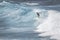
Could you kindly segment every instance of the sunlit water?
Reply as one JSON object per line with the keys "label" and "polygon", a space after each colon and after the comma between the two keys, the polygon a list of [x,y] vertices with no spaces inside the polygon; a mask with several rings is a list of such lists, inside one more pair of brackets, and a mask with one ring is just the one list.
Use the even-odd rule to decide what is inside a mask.
{"label": "sunlit water", "polygon": [[[39,6],[33,6],[34,4],[33,5],[29,4],[31,5],[27,4],[27,5],[23,3],[18,4],[14,3],[16,4],[12,3],[11,3],[3,1],[3,2],[0,3],[0,40],[56,40],[54,39],[50,39],[50,38],[49,34],[48,36],[39,36],[40,32],[36,32],[35,30],[37,29],[37,26],[43,23],[46,18],[47,20],[47,18],[49,14],[48,15],[48,10],[51,10],[53,9],[56,10],[53,8],[57,6],[50,6],[46,7],[45,5],[45,7]],[[37,17],[36,12],[39,12],[40,13],[40,17],[38,20]],[[38,5],[37,3],[36,5]],[[51,9],[51,7],[52,7],[52,8]],[[38,30],[39,30],[39,29],[38,28]]]}

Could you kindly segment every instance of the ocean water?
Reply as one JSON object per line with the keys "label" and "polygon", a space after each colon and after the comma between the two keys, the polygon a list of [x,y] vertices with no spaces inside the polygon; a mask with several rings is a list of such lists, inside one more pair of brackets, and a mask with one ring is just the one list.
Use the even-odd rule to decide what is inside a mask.
{"label": "ocean water", "polygon": [[[52,36],[40,36],[38,35],[42,33],[38,32],[35,32],[35,30],[36,30],[38,25],[42,24],[44,21],[48,16],[49,15],[47,11],[50,10],[57,10],[57,8],[54,4],[54,6],[41,6],[37,3],[33,4],[35,3],[29,4],[31,3],[22,3],[18,4],[14,3],[16,4],[4,1],[2,2],[0,2],[0,40],[55,40],[57,39],[53,39],[49,38]],[[39,12],[41,16],[40,17],[38,20],[37,17],[36,12]],[[35,6],[35,4],[36,4],[36,5]],[[59,7],[59,6],[58,5],[58,7]]]}

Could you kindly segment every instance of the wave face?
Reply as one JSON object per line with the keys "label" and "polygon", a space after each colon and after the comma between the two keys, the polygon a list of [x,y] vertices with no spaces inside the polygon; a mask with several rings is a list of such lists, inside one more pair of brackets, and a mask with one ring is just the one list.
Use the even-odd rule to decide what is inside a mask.
{"label": "wave face", "polygon": [[[57,35],[60,35],[58,31],[59,31],[59,15],[60,15],[58,11],[53,11],[55,10],[57,10],[57,6],[42,6],[38,4],[40,3],[25,3],[27,2],[17,4],[15,3],[8,2],[2,1],[4,2],[0,2],[0,40],[55,40],[55,38],[58,39],[59,39],[60,36]],[[36,12],[39,12],[40,13],[40,17],[38,21],[37,17]],[[39,34],[42,32],[45,32],[41,34]],[[52,39],[50,37],[50,36],[54,38]],[[50,11],[51,9],[52,11]],[[54,27],[54,31],[53,29]],[[39,33],[37,32],[41,32]],[[53,7],[53,10],[52,9]],[[36,29],[38,30],[35,30]],[[49,35],[46,35],[47,34]],[[38,36],[39,35],[41,36]]]}
{"label": "wave face", "polygon": [[[40,40],[39,36],[38,36],[38,33],[35,33],[33,30],[35,29],[35,28],[38,24],[37,20],[35,18],[37,17],[35,10],[40,10],[40,11],[43,10],[42,13],[44,10],[42,9],[40,10],[41,9],[35,6],[32,6],[36,4],[32,3],[33,5],[31,5],[30,3],[28,4],[28,5],[24,3],[16,4],[16,3],[10,3],[10,2],[6,2],[4,1],[0,3],[0,40]],[[44,18],[44,16],[42,15],[42,18]],[[30,4],[30,5],[29,4]],[[45,15],[46,16],[46,15]]]}
{"label": "wave face", "polygon": [[[32,33],[33,30],[35,26],[34,26],[34,22],[36,21],[34,20],[34,16],[35,15],[34,12],[32,12],[32,9],[29,7],[26,6],[26,5],[22,5],[22,4],[12,4],[12,3],[6,2],[4,1],[0,3],[0,40],[28,40],[29,38],[33,38],[34,36],[32,36],[32,34],[34,34],[36,36],[34,33]],[[31,39],[31,40],[33,40]],[[31,27],[32,27],[32,28]],[[30,35],[31,35],[31,36]]]}

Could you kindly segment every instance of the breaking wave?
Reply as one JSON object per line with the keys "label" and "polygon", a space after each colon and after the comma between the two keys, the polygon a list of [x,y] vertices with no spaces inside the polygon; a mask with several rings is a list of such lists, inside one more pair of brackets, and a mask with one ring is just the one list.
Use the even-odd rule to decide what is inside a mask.
{"label": "breaking wave", "polygon": [[[44,38],[45,36],[51,36],[52,39],[58,39],[59,40],[60,39],[59,37],[60,37],[60,36],[59,36],[60,34],[59,34],[60,32],[59,32],[59,27],[60,25],[59,24],[60,24],[59,20],[60,21],[59,15],[60,15],[60,12],[58,11],[54,10],[57,9],[57,6],[54,5],[54,6],[40,6],[39,3],[20,3],[20,4],[17,4],[16,3],[14,4],[14,3],[6,2],[4,1],[0,3],[0,35],[1,35],[0,38],[1,40],[5,40],[6,39],[8,40],[8,39],[10,40],[11,39],[11,40],[20,40],[21,37],[22,37],[22,39],[21,40],[29,40],[30,39],[30,40],[42,40],[43,39],[43,40],[49,40],[50,39],[50,37],[47,39],[47,38]],[[39,12],[40,13],[40,18],[39,19],[37,19],[37,15],[36,15],[36,12]],[[36,35],[37,32],[40,32],[37,36]],[[40,39],[39,36],[42,36],[42,38]],[[35,30],[36,28],[37,30]],[[42,32],[42,34],[40,34]],[[12,39],[13,37],[14,39]],[[23,39],[24,37],[25,39]],[[34,35],[32,36],[32,35]],[[40,35],[38,36],[38,35]],[[9,38],[11,38],[9,39]],[[52,7],[52,8],[51,8]],[[52,10],[53,9],[53,10]],[[39,26],[38,25],[39,25]],[[35,30],[35,31],[34,30]],[[36,33],[35,33],[36,32]],[[25,34],[26,34],[26,35]],[[15,39],[16,38],[16,39]],[[18,39],[17,38],[18,38]],[[31,38],[31,39],[30,38]]]}
{"label": "breaking wave", "polygon": [[37,29],[36,32],[40,32],[41,34],[38,35],[40,36],[44,36],[42,37],[47,36],[52,36],[49,38],[53,39],[60,40],[60,12],[58,11],[53,10],[49,10],[47,11],[49,15],[48,16],[44,21],[45,22],[41,23],[38,27],[37,25]]}

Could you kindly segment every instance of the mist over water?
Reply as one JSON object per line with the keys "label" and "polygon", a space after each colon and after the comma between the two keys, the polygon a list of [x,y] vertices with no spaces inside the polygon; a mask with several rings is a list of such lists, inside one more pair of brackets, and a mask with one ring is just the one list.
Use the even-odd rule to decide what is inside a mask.
{"label": "mist over water", "polygon": [[[46,35],[46,36],[43,36],[44,34],[42,34],[42,36],[39,36],[41,32],[39,31],[42,30],[42,32],[45,32],[45,30],[44,29],[46,28],[43,26],[44,28],[43,29],[42,28],[41,29],[39,28],[40,26],[37,25],[40,25],[45,23],[45,20],[47,20],[48,21],[48,25],[50,21],[48,21],[48,18],[49,18],[49,20],[50,20],[50,16],[49,16],[51,11],[50,10],[52,10],[52,11],[55,10],[55,11],[59,11],[57,9],[59,7],[59,4],[58,7],[55,5],[55,6],[40,6],[40,4],[39,3],[26,3],[27,2],[19,3],[19,4],[16,4],[16,3],[14,4],[14,3],[6,2],[6,1],[0,2],[0,40],[55,40],[55,38],[57,39],[60,39],[58,37],[59,34],[58,34],[58,32],[57,33],[58,35],[56,35],[57,36],[57,38],[55,36],[52,36],[55,37],[55,38],[51,39],[51,37],[50,37],[51,35]],[[37,15],[36,14],[37,11],[40,13],[40,17],[39,20],[35,18],[37,18]],[[48,33],[45,34],[48,34],[49,32],[52,32],[52,33],[56,31],[52,31],[52,30],[50,31],[48,30],[50,28],[50,26],[46,30],[48,30]],[[56,15],[56,13],[55,12],[53,12],[53,15],[52,15],[52,12],[51,14],[53,18],[53,15],[56,15],[56,16],[60,15],[60,14],[58,14]],[[38,32],[36,32],[36,29],[38,30]],[[39,27],[37,28],[37,26]],[[51,27],[53,27],[52,25]],[[50,11],[50,12],[47,11]],[[59,19],[59,18],[56,18]],[[53,24],[55,25],[54,23]],[[54,9],[52,10],[52,9]],[[56,8],[56,9],[55,8]],[[58,13],[58,12],[57,12]],[[55,14],[54,13],[55,13]],[[44,31],[43,30],[44,30]],[[54,35],[55,35],[55,34]]]}

